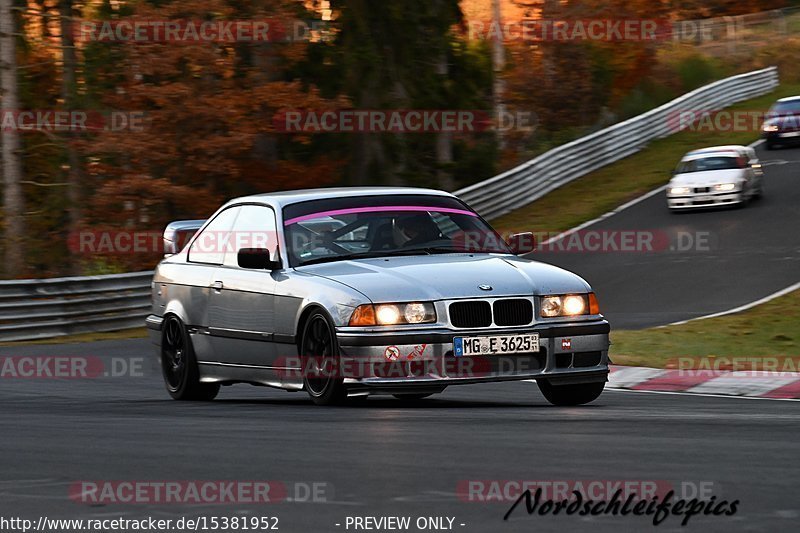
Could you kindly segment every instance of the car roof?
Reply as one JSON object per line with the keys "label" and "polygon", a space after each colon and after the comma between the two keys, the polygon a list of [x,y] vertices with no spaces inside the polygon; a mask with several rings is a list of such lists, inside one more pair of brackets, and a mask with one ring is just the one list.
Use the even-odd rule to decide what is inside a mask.
{"label": "car roof", "polygon": [[446,197],[454,197],[451,193],[439,190],[422,188],[406,187],[333,187],[326,188],[282,191],[246,196],[231,200],[226,205],[241,203],[262,203],[279,207],[307,201],[325,199],[360,196],[385,196],[419,194]]}
{"label": "car roof", "polygon": [[776,101],[779,102],[787,102],[800,100],[800,96],[792,96],[788,97],[785,97],[778,100]]}
{"label": "car roof", "polygon": [[724,145],[704,148],[690,151],[682,158],[682,161],[689,161],[709,157],[728,157],[742,155],[750,155],[752,152],[752,148],[740,145]]}

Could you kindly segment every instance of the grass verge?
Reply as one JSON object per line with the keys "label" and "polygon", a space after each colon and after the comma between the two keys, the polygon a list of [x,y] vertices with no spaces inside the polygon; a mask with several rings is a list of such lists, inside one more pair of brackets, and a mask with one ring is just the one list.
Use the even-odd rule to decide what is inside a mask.
{"label": "grass verge", "polygon": [[[752,129],[748,131],[685,131],[651,143],[645,150],[585,176],[551,193],[539,200],[492,221],[493,226],[501,232],[531,231],[540,232],[558,232],[567,230],[604,214],[668,182],[671,170],[686,152],[706,146],[730,144],[749,144],[758,137],[758,132]],[[775,356],[800,357],[800,290],[742,313],[675,326],[634,331],[612,330],[611,358],[615,364],[646,366],[664,368],[672,366],[678,357],[754,357]],[[766,111],[777,98],[800,94],[800,84],[781,84],[774,92],[730,106],[728,111]]]}
{"label": "grass verge", "polygon": [[738,314],[690,322],[681,325],[633,331],[612,331],[610,356],[615,364],[642,366],[661,368],[671,367],[678,357],[800,357],[800,291],[796,291]]}
{"label": "grass verge", "polygon": [[[538,200],[492,221],[492,225],[500,232],[532,231],[537,232],[561,232],[597,217],[668,182],[671,171],[683,155],[690,150],[707,146],[730,144],[749,144],[757,138],[760,133],[752,131],[685,131],[653,142],[640,152],[589,174],[566,185]],[[726,109],[732,111],[766,111],[775,100],[782,97],[800,94],[800,84],[782,84],[774,91],[766,95],[739,103]]]}

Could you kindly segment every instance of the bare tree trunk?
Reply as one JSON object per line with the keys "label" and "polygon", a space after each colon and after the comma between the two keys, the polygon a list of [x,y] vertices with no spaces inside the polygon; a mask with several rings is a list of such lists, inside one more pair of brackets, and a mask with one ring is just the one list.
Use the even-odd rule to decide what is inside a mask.
{"label": "bare tree trunk", "polygon": [[[549,90],[553,86],[555,75],[555,63],[553,56],[558,47],[558,43],[546,43],[542,48],[542,56],[544,79],[544,83]],[[559,8],[559,4],[558,0],[545,0],[543,5],[542,16],[543,20],[556,20]]]}
{"label": "bare tree trunk", "polygon": [[[75,109],[77,88],[76,79],[76,51],[74,42],[73,23],[73,0],[60,0],[59,6],[62,56],[63,60],[62,81],[62,95],[66,110],[71,111]],[[72,132],[66,143],[66,147],[69,167],[67,180],[68,184],[67,198],[68,202],[68,229],[72,233],[78,232],[82,215],[81,206],[81,196],[82,174],[81,161],[77,150],[72,140],[77,136],[79,132]],[[78,275],[80,266],[74,257],[70,265],[71,274]]]}
{"label": "bare tree trunk", "polygon": [[[452,174],[453,152],[453,133],[449,131],[442,131],[437,133],[436,151],[438,188],[451,192],[455,189],[455,185]],[[449,73],[449,66],[447,62],[447,50],[442,50],[437,67],[437,72],[445,81]]]}
{"label": "bare tree trunk", "polygon": [[[493,47],[492,59],[494,75],[493,96],[493,105],[495,118],[495,122],[498,126],[497,135],[498,144],[500,149],[504,149],[506,145],[503,133],[498,127],[502,123],[505,110],[503,101],[505,90],[505,81],[503,78],[503,72],[505,68],[505,49],[501,38],[502,32],[496,32],[496,37],[494,38]],[[494,24],[498,27],[502,27],[502,15],[501,11],[500,0],[492,0],[492,16]]]}
{"label": "bare tree trunk", "polygon": [[[22,178],[21,157],[21,145],[18,131],[13,128],[3,128],[0,137],[2,141],[2,171],[4,183],[3,199],[4,219],[4,237],[5,251],[4,264],[6,274],[10,277],[17,277],[21,275],[25,266],[23,249],[25,228],[24,213],[24,200],[20,183]],[[12,113],[18,110],[18,93],[14,17],[12,10],[13,0],[0,0],[0,92],[2,96],[2,109]]]}

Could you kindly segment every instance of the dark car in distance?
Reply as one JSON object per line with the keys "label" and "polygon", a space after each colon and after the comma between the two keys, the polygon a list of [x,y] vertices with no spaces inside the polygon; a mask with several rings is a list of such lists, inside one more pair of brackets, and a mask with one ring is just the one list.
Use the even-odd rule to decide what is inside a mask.
{"label": "dark car in distance", "polygon": [[795,144],[800,144],[800,95],[779,99],[770,109],[766,116],[761,129],[762,135],[766,142],[767,149],[773,149],[778,146],[785,146]]}

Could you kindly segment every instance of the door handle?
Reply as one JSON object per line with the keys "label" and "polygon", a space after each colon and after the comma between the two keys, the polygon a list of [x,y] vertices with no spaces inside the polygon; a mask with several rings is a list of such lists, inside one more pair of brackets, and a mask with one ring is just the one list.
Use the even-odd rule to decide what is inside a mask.
{"label": "door handle", "polygon": [[215,292],[220,292],[223,290],[224,286],[223,282],[219,281],[217,281],[213,283],[211,287],[213,288]]}

